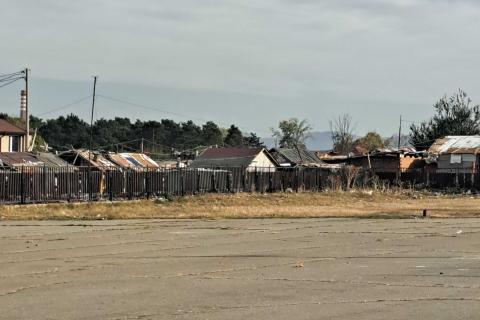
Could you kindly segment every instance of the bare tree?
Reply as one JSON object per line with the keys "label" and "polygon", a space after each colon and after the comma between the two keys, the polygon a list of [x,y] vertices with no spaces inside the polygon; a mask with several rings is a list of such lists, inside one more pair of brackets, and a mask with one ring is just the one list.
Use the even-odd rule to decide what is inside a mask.
{"label": "bare tree", "polygon": [[354,135],[353,133],[354,127],[352,123],[352,117],[348,114],[343,114],[334,119],[330,121],[330,128],[332,136],[334,151],[343,154],[349,153],[353,146],[354,139]]}

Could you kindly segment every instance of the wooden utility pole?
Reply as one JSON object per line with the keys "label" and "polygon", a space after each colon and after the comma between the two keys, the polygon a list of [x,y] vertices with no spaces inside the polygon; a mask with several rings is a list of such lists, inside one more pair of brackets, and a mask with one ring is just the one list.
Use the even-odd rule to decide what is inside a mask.
{"label": "wooden utility pole", "polygon": [[28,86],[29,76],[29,69],[25,68],[24,72],[25,86],[25,100],[26,112],[25,110],[26,118],[26,135],[24,143],[24,151],[28,153],[30,145],[29,142],[30,133],[29,108],[29,95],[28,90],[29,84]]}
{"label": "wooden utility pole", "polygon": [[95,106],[96,90],[96,85],[98,76],[94,76],[93,94],[92,99],[91,117],[90,126],[90,137],[88,155],[88,166],[89,196],[89,200],[91,200],[92,196],[92,189],[91,168],[91,156],[93,137],[93,126],[94,110]]}
{"label": "wooden utility pole", "polygon": [[399,133],[398,136],[398,149],[400,149],[401,145],[401,138],[402,122],[402,116],[400,115]]}

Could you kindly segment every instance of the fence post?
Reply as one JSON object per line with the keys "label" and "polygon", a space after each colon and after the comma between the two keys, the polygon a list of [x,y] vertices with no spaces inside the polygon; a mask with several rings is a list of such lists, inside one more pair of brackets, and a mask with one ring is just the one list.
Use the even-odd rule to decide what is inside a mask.
{"label": "fence post", "polygon": [[47,199],[47,180],[46,169],[46,165],[44,162],[43,169],[43,183],[42,185],[43,193],[42,197],[45,202]]}
{"label": "fence post", "polygon": [[184,182],[185,182],[183,170],[180,167],[180,181],[181,195],[182,197],[185,196],[185,187]]}
{"label": "fence post", "polygon": [[197,183],[196,188],[197,194],[200,194],[201,190],[201,177],[199,169],[194,169],[197,170],[196,177],[197,178],[196,181]]}
{"label": "fence post", "polygon": [[128,195],[128,199],[131,200],[133,199],[133,194],[132,177],[132,173],[129,169],[127,172],[127,180],[128,186],[127,184]]}
{"label": "fence post", "polygon": [[109,188],[109,201],[113,201],[113,179],[112,170],[109,170],[108,172]]}
{"label": "fence post", "polygon": [[216,192],[216,182],[215,171],[212,171],[211,180],[211,190],[212,192]]}
{"label": "fence post", "polygon": [[298,193],[299,187],[299,173],[300,169],[298,168],[296,168],[295,171],[295,192]]}
{"label": "fence post", "polygon": [[246,190],[246,170],[242,165],[241,170],[242,186],[242,192],[245,192]]}
{"label": "fence post", "polygon": [[270,170],[270,168],[268,173],[269,175],[269,192],[272,193],[274,192],[273,181],[272,172]]}
{"label": "fence post", "polygon": [[21,180],[20,184],[21,200],[21,204],[25,204],[25,189],[24,172],[24,166],[22,166],[21,169],[21,174],[20,178]]}
{"label": "fence post", "polygon": [[71,202],[71,190],[70,184],[71,186],[71,180],[70,182],[71,176],[69,166],[67,163],[66,170],[64,177],[66,178],[66,186],[67,198],[67,202]]}
{"label": "fence post", "polygon": [[231,171],[228,171],[227,174],[227,182],[226,180],[227,186],[226,185],[227,189],[227,192],[230,193],[232,192],[231,187],[231,173],[232,175]]}
{"label": "fence post", "polygon": [[147,167],[147,171],[145,171],[145,184],[146,194],[147,200],[150,199],[150,177],[150,171]]}

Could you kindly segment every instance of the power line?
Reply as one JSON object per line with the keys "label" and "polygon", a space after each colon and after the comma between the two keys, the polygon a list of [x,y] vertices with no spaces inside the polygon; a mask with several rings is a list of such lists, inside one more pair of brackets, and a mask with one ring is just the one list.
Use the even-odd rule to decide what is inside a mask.
{"label": "power line", "polygon": [[24,73],[23,69],[22,71],[15,72],[13,73],[0,75],[0,78],[8,77],[10,76],[19,75]]}
{"label": "power line", "polygon": [[[191,120],[196,120],[204,122],[208,122],[213,120],[207,119],[179,113],[167,111],[153,106],[146,105],[125,100],[113,97],[100,94],[97,94],[97,97],[104,98],[104,99],[120,103],[154,111],[157,112],[177,116]],[[223,126],[228,128],[232,124],[228,124],[224,122],[217,121],[217,123]],[[254,130],[242,130],[244,131],[255,132]]]}
{"label": "power line", "polygon": [[24,79],[22,78],[17,78],[15,79],[14,79],[8,82],[1,85],[0,84],[0,88],[4,87],[17,81],[21,79]]}
{"label": "power line", "polygon": [[402,118],[402,122],[406,122],[411,123],[420,124],[423,122],[409,120],[403,119]]}
{"label": "power line", "polygon": [[105,99],[117,102],[124,104],[138,107],[158,112],[177,116],[184,117],[184,118],[197,120],[204,121],[209,121],[209,120],[201,118],[191,116],[183,114],[164,110],[154,107],[128,101],[100,94],[97,94],[97,96]]}
{"label": "power line", "polygon": [[2,83],[0,86],[0,88],[4,87],[13,83],[17,81],[22,79],[26,79],[25,71],[21,71],[17,72],[8,74],[0,75],[0,83]]}
{"label": "power line", "polygon": [[41,116],[68,108],[72,106],[80,103],[86,100],[91,98],[92,95],[90,95],[65,105],[58,107],[42,113],[38,114],[37,115],[37,116]]}
{"label": "power line", "polygon": [[17,81],[15,80],[25,79],[23,78],[25,77],[21,76],[12,75],[12,76],[1,78],[0,77],[0,82],[6,82],[12,80]]}

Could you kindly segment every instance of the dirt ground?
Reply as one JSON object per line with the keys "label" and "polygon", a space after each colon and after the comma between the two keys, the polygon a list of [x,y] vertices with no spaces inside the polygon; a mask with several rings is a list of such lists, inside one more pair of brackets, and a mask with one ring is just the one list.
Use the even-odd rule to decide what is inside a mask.
{"label": "dirt ground", "polygon": [[475,319],[480,313],[480,219],[376,219],[309,219],[139,220],[91,221],[2,221],[0,228],[0,319],[297,319]]}
{"label": "dirt ground", "polygon": [[312,193],[308,192],[292,193],[254,194],[243,193],[237,194],[211,194],[164,199],[133,201],[78,203],[72,203],[0,206],[0,220],[100,220],[104,219],[199,218],[205,219],[232,218],[266,218],[270,217],[283,218],[320,217],[357,217],[406,218],[422,215],[423,209],[427,210],[429,217],[480,217],[480,196],[469,196],[441,195],[417,192],[411,193],[407,191],[382,193],[365,190],[355,190],[351,192],[330,192]]}

